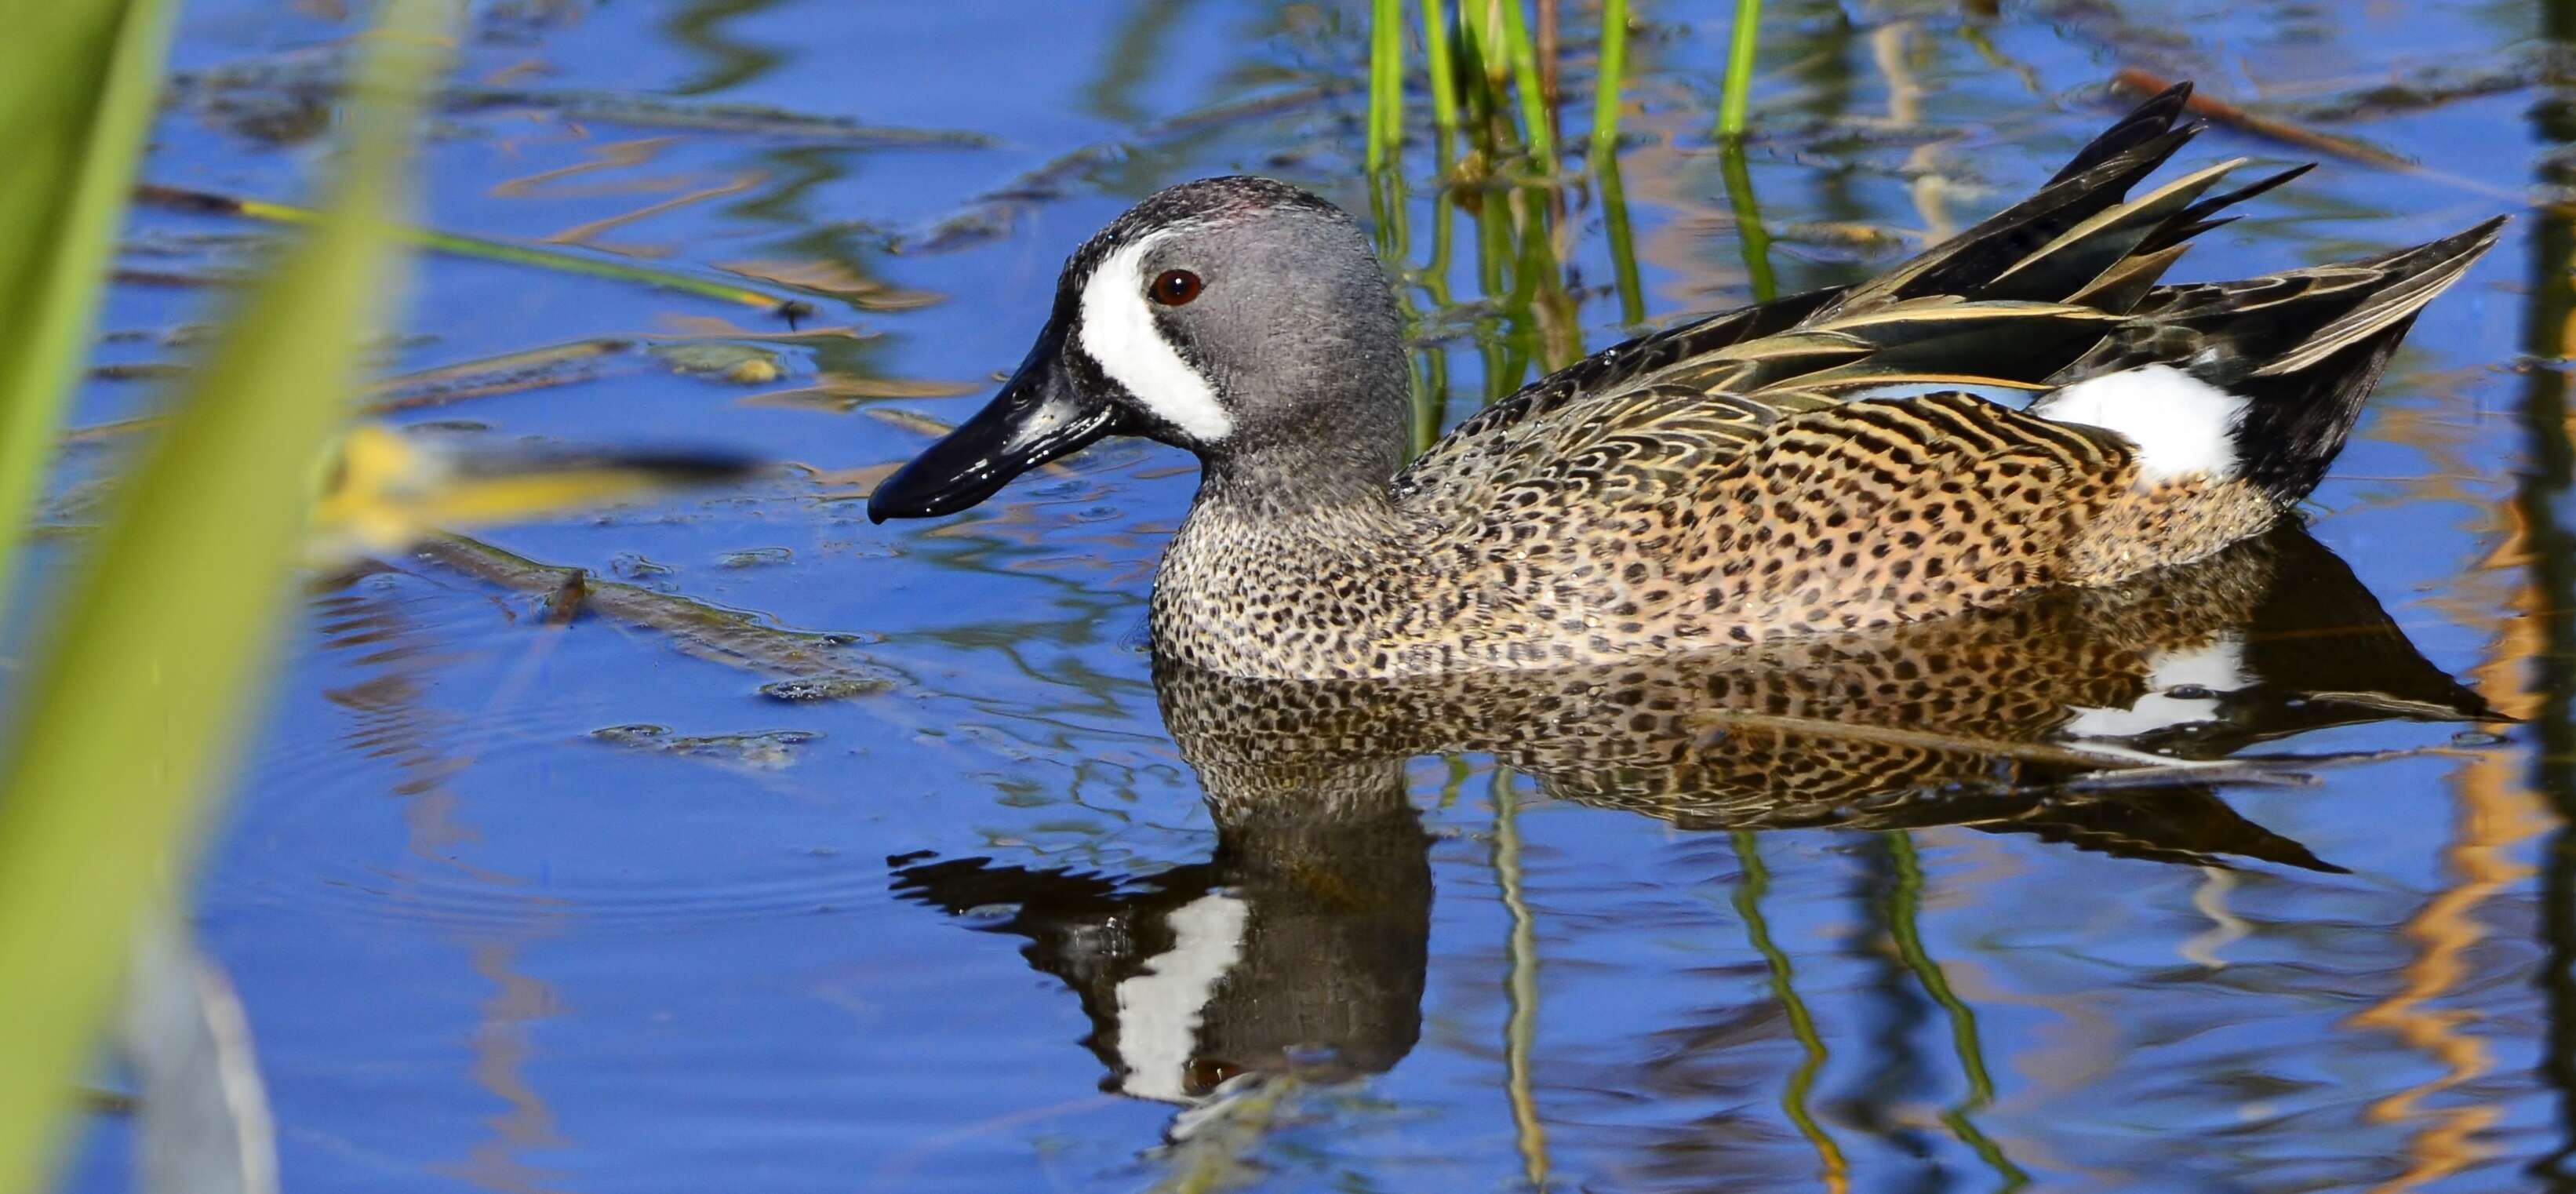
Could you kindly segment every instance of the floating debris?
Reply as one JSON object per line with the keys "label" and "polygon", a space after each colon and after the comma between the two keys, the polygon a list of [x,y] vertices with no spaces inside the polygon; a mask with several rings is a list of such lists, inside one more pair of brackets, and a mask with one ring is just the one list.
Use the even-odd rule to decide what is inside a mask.
{"label": "floating debris", "polygon": [[645,723],[605,727],[589,733],[590,740],[628,748],[717,759],[766,770],[782,769],[795,761],[795,750],[823,738],[820,732],[799,730],[774,730],[699,736],[675,736],[669,727]]}
{"label": "floating debris", "polygon": [[188,366],[163,362],[103,363],[90,367],[86,375],[89,379],[103,381],[155,381],[184,375],[189,372]]}
{"label": "floating debris", "polygon": [[777,700],[798,703],[846,699],[887,691],[893,687],[893,681],[885,678],[843,674],[839,675],[776,681],[763,685],[757,690],[762,696]]}
{"label": "floating debris", "polygon": [[837,261],[819,259],[803,261],[751,261],[717,264],[719,269],[794,289],[830,296],[866,311],[902,311],[919,309],[946,301],[947,295],[935,291],[907,289],[860,274],[854,267]]}
{"label": "floating debris", "polygon": [[[2357,140],[2306,128],[2286,120],[2254,113],[2196,89],[2184,104],[2189,112],[2252,135],[2361,162],[2411,171],[2418,165],[2412,160]],[[2112,81],[2112,87],[2151,96],[2172,88],[2174,82],[2147,70],[2134,67],[2121,69]]]}
{"label": "floating debris", "polygon": [[846,414],[871,401],[891,399],[915,399],[955,397],[984,392],[985,385],[928,380],[856,376],[828,372],[812,385],[795,389],[766,392],[742,399],[744,403],[757,406],[820,409]]}
{"label": "floating debris", "polygon": [[990,134],[966,130],[913,128],[873,124],[850,117],[800,112],[766,105],[729,103],[690,103],[626,92],[461,86],[449,89],[442,97],[444,109],[454,112],[499,108],[534,108],[576,120],[633,127],[738,132],[878,147],[987,148],[1000,143]]}
{"label": "floating debris", "polygon": [[718,557],[719,566],[731,569],[739,569],[785,565],[793,562],[793,550],[782,547],[764,547],[727,552]]}
{"label": "floating debris", "polygon": [[[397,238],[418,247],[453,254],[641,284],[764,309],[791,320],[811,315],[812,304],[700,276],[618,259],[608,259],[529,244],[407,226],[396,231]],[[141,183],[133,191],[137,203],[186,212],[231,216],[292,225],[311,224],[318,216],[313,210],[294,205],[178,187]]]}
{"label": "floating debris", "polygon": [[630,352],[637,342],[627,338],[600,338],[565,343],[442,366],[387,379],[378,385],[366,410],[380,414],[438,406],[465,399],[553,387],[598,377],[604,360]]}
{"label": "floating debris", "polygon": [[776,350],[760,346],[723,342],[674,342],[654,345],[649,350],[653,357],[677,373],[713,376],[735,384],[758,385],[775,383],[787,374],[780,354]]}
{"label": "floating debris", "polygon": [[[755,615],[592,575],[585,579],[585,613],[667,634],[678,649],[692,656],[745,670],[771,674],[814,694],[780,699],[830,699],[886,691],[904,678],[900,674],[856,656],[853,648],[875,640],[872,636],[788,629],[765,623]],[[410,559],[446,567],[502,587],[541,597],[551,597],[560,590],[567,575],[581,570],[537,562],[468,537],[442,533],[425,540],[414,549]]]}

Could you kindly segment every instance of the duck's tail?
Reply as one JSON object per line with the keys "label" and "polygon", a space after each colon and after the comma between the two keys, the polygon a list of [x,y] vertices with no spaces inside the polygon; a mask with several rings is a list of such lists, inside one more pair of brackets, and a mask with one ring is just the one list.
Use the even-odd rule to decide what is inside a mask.
{"label": "duck's tail", "polygon": [[2180,123],[2191,86],[2184,82],[2148,100],[2078,151],[2039,192],[1879,277],[1836,296],[1815,318],[1826,319],[1932,295],[1956,295],[1972,300],[2019,300],[2082,305],[2118,315],[2143,298],[2195,235],[2235,219],[2218,213],[2305,173],[2313,164],[2291,168],[2214,196],[2206,192],[2246,160],[2240,158],[2195,171],[2132,201],[2127,191],[2159,167],[2204,126]]}
{"label": "duck's tail", "polygon": [[2032,411],[2057,419],[2112,427],[2145,446],[2151,463],[2159,444],[2185,445],[2174,467],[2209,464],[2283,502],[2302,498],[2317,484],[2353,429],[2363,402],[2420,310],[2496,243],[2503,216],[2439,240],[2362,260],[2302,269],[2240,281],[2155,288],[2137,301],[2120,327],[2049,381],[2062,388],[2035,403]]}

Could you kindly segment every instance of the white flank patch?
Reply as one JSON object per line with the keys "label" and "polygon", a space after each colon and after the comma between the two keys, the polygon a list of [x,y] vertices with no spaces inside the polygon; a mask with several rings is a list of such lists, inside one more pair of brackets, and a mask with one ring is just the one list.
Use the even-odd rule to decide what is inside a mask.
{"label": "white flank patch", "polygon": [[2142,484],[2202,473],[2221,480],[2236,476],[2240,463],[2232,436],[2245,411],[2246,401],[2168,365],[2151,365],[2081,381],[2044,396],[2030,407],[2030,413],[2061,422],[2083,424],[2113,431],[2136,444]]}
{"label": "white flank patch", "polygon": [[1239,962],[1250,907],[1243,900],[1212,892],[1171,913],[1167,919],[1176,936],[1173,948],[1147,961],[1143,973],[1124,979],[1117,987],[1119,1056],[1127,1071],[1121,1086],[1129,1095],[1181,1104],[1193,1101],[1188,1089],[1188,1066],[1196,1052],[1197,1032],[1217,983]]}
{"label": "white flank patch", "polygon": [[[2151,658],[2145,693],[2127,709],[2077,708],[2074,717],[2060,731],[2075,737],[2127,738],[2182,725],[2212,720],[2216,714],[2215,696],[2245,688],[2253,682],[2243,665],[2243,645],[2232,634],[2206,646],[2183,651],[2157,652]],[[2175,689],[2204,689],[2208,695],[2173,696]]]}
{"label": "white flank patch", "polygon": [[1163,336],[1145,297],[1150,280],[1142,276],[1140,266],[1143,256],[1171,232],[1152,235],[1113,252],[1096,267],[1080,294],[1080,346],[1110,378],[1122,385],[1139,403],[1203,444],[1220,440],[1229,434],[1233,424],[1208,383]]}

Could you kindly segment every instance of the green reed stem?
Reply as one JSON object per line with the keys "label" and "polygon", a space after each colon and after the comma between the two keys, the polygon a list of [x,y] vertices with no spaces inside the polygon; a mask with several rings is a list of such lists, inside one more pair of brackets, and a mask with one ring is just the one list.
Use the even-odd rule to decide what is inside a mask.
{"label": "green reed stem", "polygon": [[1516,85],[1530,155],[1539,172],[1551,174],[1556,170],[1556,153],[1547,97],[1543,89],[1527,22],[1520,0],[1501,0],[1502,31]]}
{"label": "green reed stem", "polygon": [[1771,240],[1754,193],[1742,143],[1738,139],[1721,145],[1721,169],[1737,224],[1737,233],[1756,302],[1768,302],[1777,296],[1777,284],[1768,253]]}
{"label": "green reed stem", "polygon": [[1740,140],[1748,128],[1749,92],[1755,64],[1761,9],[1760,0],[1737,0],[1721,98],[1718,128],[1719,137],[1731,141]]}
{"label": "green reed stem", "polygon": [[2004,1180],[2003,1191],[2016,1190],[2028,1184],[2030,1177],[2010,1160],[2000,1145],[1975,1125],[1969,1114],[1991,1103],[1995,1090],[1984,1059],[1975,1013],[1954,993],[1941,966],[1930,957],[1920,937],[1920,911],[1924,881],[1919,858],[1909,833],[1899,830],[1886,834],[1897,872],[1889,910],[1890,932],[1900,956],[1928,994],[1949,1015],[1953,1046],[1967,1084],[1966,1098],[1942,1114],[1942,1122]]}
{"label": "green reed stem", "polygon": [[1449,142],[1459,126],[1459,112],[1448,18],[1442,0],[1420,0],[1429,87],[1431,92],[1435,126],[1441,139],[1441,170],[1447,172]]}
{"label": "green reed stem", "polygon": [[1591,134],[1592,152],[1597,163],[1615,153],[1618,125],[1621,118],[1620,99],[1626,66],[1627,34],[1627,0],[1603,0],[1601,38]]}
{"label": "green reed stem", "polygon": [[1502,10],[1505,3],[1518,0],[1464,0],[1482,14],[1480,19],[1472,24],[1473,47],[1482,66],[1484,78],[1491,94],[1499,96],[1509,78],[1510,60],[1503,24]]}
{"label": "green reed stem", "polygon": [[1605,143],[1596,140],[1593,167],[1599,183],[1615,280],[1623,323],[1633,325],[1645,321],[1645,306],[1631,223],[1616,155]]}
{"label": "green reed stem", "polygon": [[1469,68],[1464,94],[1474,138],[1463,148],[1468,160],[1484,162],[1480,173],[1518,147],[1518,135],[1507,107],[1509,59],[1501,29],[1500,0],[1464,0],[1458,29],[1463,41],[1462,57]]}
{"label": "green reed stem", "polygon": [[1531,1067],[1538,1011],[1537,944],[1534,919],[1527,901],[1516,818],[1517,798],[1512,770],[1497,765],[1492,772],[1490,793],[1495,813],[1492,859],[1511,926],[1507,942],[1507,1017],[1505,1031],[1506,1085],[1515,1127],[1515,1139],[1529,1186],[1535,1190],[1546,1190],[1550,1168],[1545,1129],[1536,1105]]}
{"label": "green reed stem", "polygon": [[1733,905],[1745,925],[1750,942],[1769,966],[1774,996],[1780,1001],[1793,1035],[1804,1051],[1804,1057],[1785,1085],[1780,1103],[1785,1114],[1817,1151],[1829,1188],[1841,1189],[1848,1167],[1845,1155],[1808,1108],[1808,1096],[1828,1053],[1811,1013],[1794,988],[1794,974],[1789,957],[1772,939],[1759,904],[1768,887],[1768,871],[1760,857],[1755,837],[1750,831],[1736,830],[1730,835],[1743,877],[1736,890]]}
{"label": "green reed stem", "polygon": [[1365,163],[1368,170],[1375,172],[1387,164],[1402,136],[1402,83],[1401,0],[1372,0],[1369,107]]}

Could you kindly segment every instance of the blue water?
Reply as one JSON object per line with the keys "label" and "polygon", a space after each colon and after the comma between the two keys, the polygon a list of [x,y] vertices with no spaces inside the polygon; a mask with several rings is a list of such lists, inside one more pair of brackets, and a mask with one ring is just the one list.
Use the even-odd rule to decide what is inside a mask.
{"label": "blue water", "polygon": [[[1151,188],[1212,172],[1263,171],[1368,212],[1359,162],[1364,5],[1165,0],[930,4],[513,2],[478,6],[458,81],[550,93],[621,93],[990,135],[986,147],[872,147],[793,129],[648,127],[522,103],[453,108],[437,121],[417,202],[429,226],[530,240],[559,237],[708,276],[736,262],[819,262],[938,302],[880,311],[825,296],[797,339],[766,312],[622,283],[448,257],[420,261],[385,369],[399,373],[598,336],[687,335],[774,347],[789,375],[744,386],[619,354],[585,379],[402,413],[494,442],[711,443],[807,466],[740,488],[486,533],[509,550],[802,628],[858,635],[850,657],[897,679],[887,692],[808,705],[760,697],[769,679],[600,612],[550,628],[538,598],[408,558],[313,593],[199,890],[196,926],[249,1009],[292,1191],[1129,1190],[1202,1178],[1281,1190],[1750,1189],[2499,1190],[2561,1186],[2576,1037],[2565,974],[2576,862],[2552,852],[2576,793],[2567,771],[2564,501],[2543,474],[2564,333],[2568,238],[2538,209],[2421,320],[2313,510],[2312,536],[2344,561],[2422,659],[2525,722],[2491,745],[2451,723],[2360,716],[2259,744],[2264,752],[2390,754],[2318,769],[2310,787],[2223,781],[2207,796],[2342,873],[2222,848],[2143,858],[2002,822],[1724,832],[1556,796],[1475,749],[1400,765],[1425,837],[1386,869],[1354,866],[1374,921],[1298,968],[1225,980],[1254,1008],[1315,998],[1390,1019],[1262,1091],[1192,1129],[1102,1042],[1062,951],[1276,896],[1222,861],[1201,775],[1167,731],[1139,633],[1155,556],[1189,501],[1189,460],[1165,447],[1112,443],[952,520],[870,526],[864,476],[928,442],[885,411],[961,420],[1042,323],[1063,254]],[[1904,252],[1845,232],[1962,227],[2033,186],[2119,108],[2100,85],[2135,65],[2281,110],[2425,70],[2501,70],[2547,49],[2533,5],[2208,3],[1815,4],[1769,4],[1749,171],[1782,292],[1852,279]],[[2548,90],[2533,83],[2328,128],[2419,159],[2416,172],[2338,158],[2201,243],[2178,274],[2231,277],[2377,251],[2525,207],[2548,148]],[[1729,7],[1641,1],[1623,172],[1648,320],[1744,302],[1755,285],[1710,128]],[[1406,153],[1403,244],[1453,419],[1473,409],[1515,357],[1550,357],[1540,316],[1481,305],[1474,215],[1434,203],[1432,152],[1418,138]],[[326,117],[278,119],[279,92],[198,79],[160,120],[148,180],[290,200],[327,164]],[[261,64],[324,71],[359,17],[216,0],[189,6],[174,56],[186,72]],[[1626,334],[1600,191],[1573,187],[1557,243],[1586,349]],[[171,331],[210,318],[209,291],[122,285],[110,297],[101,362],[184,360]],[[143,210],[126,266],[201,271],[256,262],[255,225]],[[905,869],[966,858],[1047,875],[1036,897],[951,909],[905,885]],[[1155,123],[1211,104],[1323,86],[1330,95],[1176,135]],[[593,731],[642,724],[679,736],[811,734],[689,753],[601,741]],[[98,1120],[69,1185],[120,1189],[126,1124]],[[2292,162],[2315,152],[2219,128],[2182,157]],[[146,385],[97,380],[82,395],[83,423],[144,409]],[[976,206],[1062,154],[1123,145],[1022,197]],[[829,382],[873,394],[848,410],[762,399]],[[967,209],[995,214],[975,236],[927,237]],[[1566,5],[1569,42],[1587,43],[1594,10]],[[1455,235],[1445,273],[1429,267],[1441,220]],[[1393,984],[1331,988],[1343,965]]]}

